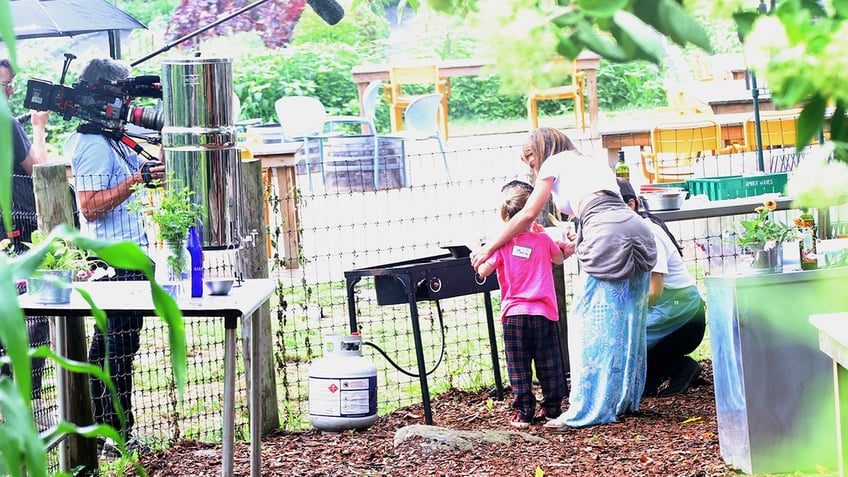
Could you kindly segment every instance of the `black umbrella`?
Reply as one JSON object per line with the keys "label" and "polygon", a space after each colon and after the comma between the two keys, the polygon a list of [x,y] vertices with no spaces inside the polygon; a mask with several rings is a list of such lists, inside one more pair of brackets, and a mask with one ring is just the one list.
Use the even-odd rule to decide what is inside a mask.
{"label": "black umbrella", "polygon": [[110,49],[113,57],[120,56],[117,36],[114,31],[147,27],[130,15],[104,0],[12,0],[9,2],[14,26],[14,33],[17,39],[69,36],[105,31],[110,31]]}

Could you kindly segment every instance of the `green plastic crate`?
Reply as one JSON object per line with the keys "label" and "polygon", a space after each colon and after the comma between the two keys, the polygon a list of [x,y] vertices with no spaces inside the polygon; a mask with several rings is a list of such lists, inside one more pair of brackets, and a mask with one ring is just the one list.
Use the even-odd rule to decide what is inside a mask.
{"label": "green plastic crate", "polygon": [[688,184],[685,182],[668,182],[666,183],[654,183],[649,185],[656,187],[669,188],[680,188],[688,191]]}
{"label": "green plastic crate", "polygon": [[787,182],[787,173],[772,173],[747,176],[727,176],[710,178],[686,179],[687,187],[691,195],[707,195],[710,200],[722,200],[754,196],[766,193],[783,193]]}

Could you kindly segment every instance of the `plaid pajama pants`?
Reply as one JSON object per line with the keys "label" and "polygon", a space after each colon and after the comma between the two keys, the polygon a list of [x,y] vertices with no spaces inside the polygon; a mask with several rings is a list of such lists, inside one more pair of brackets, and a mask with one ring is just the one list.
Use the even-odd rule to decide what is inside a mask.
{"label": "plaid pajama pants", "polygon": [[562,400],[566,393],[566,387],[556,323],[542,316],[522,315],[506,316],[503,321],[503,332],[508,375],[513,391],[512,407],[520,411],[524,419],[533,419],[536,401],[532,388],[533,365],[542,389],[543,399],[541,404],[547,416],[555,417],[560,414]]}

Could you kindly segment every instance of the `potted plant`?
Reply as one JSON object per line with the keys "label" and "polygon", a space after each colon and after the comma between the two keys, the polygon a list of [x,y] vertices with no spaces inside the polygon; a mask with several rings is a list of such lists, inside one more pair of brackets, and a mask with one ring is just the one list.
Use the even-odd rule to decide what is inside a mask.
{"label": "potted plant", "polygon": [[[186,245],[190,226],[194,226],[200,217],[198,205],[193,201],[194,192],[172,176],[165,182],[164,187],[156,189],[143,200],[135,201],[129,205],[131,211],[143,213],[155,227],[158,238],[157,242],[160,252],[156,260],[156,279],[174,298],[186,298],[189,291],[190,260]],[[140,185],[138,190],[149,190]]]}
{"label": "potted plant", "polygon": [[754,209],[756,216],[752,219],[739,221],[733,232],[736,244],[743,247],[743,252],[751,256],[751,270],[755,272],[782,272],[782,242],[798,239],[798,229],[795,224],[789,225],[773,218],[772,213],[777,207],[777,203],[772,199],[768,199]]}
{"label": "potted plant", "polygon": [[[33,276],[27,279],[27,290],[38,303],[60,304],[69,302],[71,290],[70,283],[75,279],[85,279],[89,277],[95,264],[89,260],[89,253],[74,246],[61,238],[56,237],[51,240],[41,263]],[[24,243],[30,249],[42,246],[49,236],[40,230],[34,230],[31,236],[32,242]],[[2,244],[0,250],[8,249],[8,244]]]}

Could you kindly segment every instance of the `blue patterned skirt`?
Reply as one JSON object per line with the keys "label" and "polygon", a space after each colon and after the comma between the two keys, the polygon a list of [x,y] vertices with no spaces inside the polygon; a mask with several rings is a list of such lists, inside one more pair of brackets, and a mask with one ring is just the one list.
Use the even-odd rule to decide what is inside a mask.
{"label": "blue patterned skirt", "polygon": [[646,323],[650,272],[637,272],[632,278],[619,281],[606,281],[597,279],[585,273],[580,274],[575,285],[576,293],[571,311],[568,315],[568,339],[571,374],[571,384],[568,409],[559,420],[569,427],[581,427],[616,422],[616,416],[629,412],[637,411],[645,383],[646,361]]}

